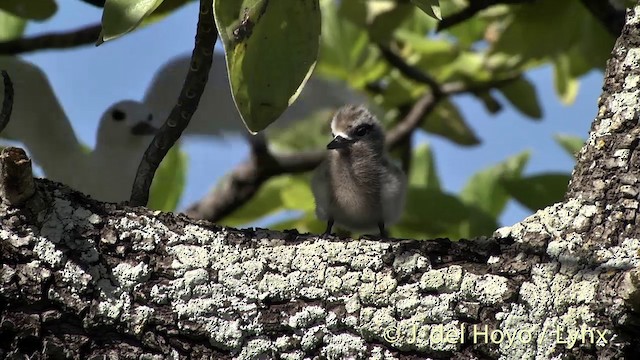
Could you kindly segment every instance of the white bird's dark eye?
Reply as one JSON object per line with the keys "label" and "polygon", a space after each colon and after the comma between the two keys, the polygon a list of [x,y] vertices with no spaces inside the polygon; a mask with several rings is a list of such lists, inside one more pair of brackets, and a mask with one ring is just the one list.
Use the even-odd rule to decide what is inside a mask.
{"label": "white bird's dark eye", "polygon": [[121,121],[125,119],[126,117],[126,113],[118,109],[116,109],[112,111],[112,119],[115,121]]}
{"label": "white bird's dark eye", "polygon": [[360,137],[366,135],[369,131],[371,127],[371,126],[367,124],[364,124],[357,127],[354,133],[355,135]]}

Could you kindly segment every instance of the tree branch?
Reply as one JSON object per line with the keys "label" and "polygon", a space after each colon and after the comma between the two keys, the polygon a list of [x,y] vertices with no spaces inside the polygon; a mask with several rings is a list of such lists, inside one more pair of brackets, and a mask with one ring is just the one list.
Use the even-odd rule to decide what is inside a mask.
{"label": "tree branch", "polygon": [[68,32],[50,33],[46,34],[0,42],[0,54],[7,55],[13,55],[28,52],[51,49],[65,49],[95,43],[99,36],[101,29],[101,24],[96,24]]}
{"label": "tree branch", "polygon": [[156,135],[144,154],[136,174],[129,203],[135,206],[143,206],[147,204],[152,181],[156,171],[162,160],[181,135],[196,110],[207,81],[211,67],[214,48],[217,37],[217,32],[213,13],[212,0],[201,0],[195,44],[191,59],[191,65],[177,102],[165,122]]}
{"label": "tree branch", "polygon": [[4,90],[3,97],[2,107],[0,113],[0,134],[8,124],[10,120],[12,114],[14,93],[13,84],[8,74],[5,70],[1,70],[1,72],[3,79]]}
{"label": "tree branch", "polygon": [[500,4],[515,4],[530,3],[537,0],[472,0],[469,5],[469,6],[464,9],[441,20],[438,24],[436,30],[438,32],[452,27],[470,19],[479,12],[492,6]]}
{"label": "tree branch", "polygon": [[34,180],[32,174],[32,164],[30,160],[23,149],[13,147],[9,147],[2,150],[0,154],[0,198],[8,204],[12,206],[19,207],[23,205],[26,201],[34,195],[35,191]]}

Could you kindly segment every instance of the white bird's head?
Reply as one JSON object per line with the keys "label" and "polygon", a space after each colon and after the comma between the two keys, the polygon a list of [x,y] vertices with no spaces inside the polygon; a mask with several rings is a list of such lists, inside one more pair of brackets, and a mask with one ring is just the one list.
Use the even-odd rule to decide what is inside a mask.
{"label": "white bird's head", "polygon": [[125,146],[147,146],[152,136],[157,132],[158,128],[153,125],[153,116],[151,110],[143,103],[131,100],[125,100],[116,103],[107,109],[101,118],[97,135],[96,148],[107,147],[111,148]]}
{"label": "white bird's head", "polygon": [[369,149],[376,150],[381,152],[384,147],[384,131],[381,124],[371,112],[365,107],[361,105],[347,105],[340,108],[334,115],[331,121],[331,130],[334,138],[327,146],[328,149],[343,151],[354,149]]}

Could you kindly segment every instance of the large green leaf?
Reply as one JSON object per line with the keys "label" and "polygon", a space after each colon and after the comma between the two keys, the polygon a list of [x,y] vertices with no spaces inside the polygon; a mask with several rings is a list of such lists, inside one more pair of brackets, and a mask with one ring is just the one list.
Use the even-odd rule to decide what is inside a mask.
{"label": "large green leaf", "polygon": [[0,9],[1,9],[21,18],[25,19],[41,21],[49,18],[55,14],[57,10],[57,3],[53,0],[2,0],[0,3]]}
{"label": "large green leaf", "polygon": [[181,150],[178,145],[174,145],[169,151],[161,163],[152,182],[148,207],[152,209],[164,211],[175,211],[185,186],[187,167],[187,154]]}
{"label": "large green leaf", "polygon": [[529,117],[536,119],[540,119],[542,116],[542,112],[534,85],[525,78],[521,77],[518,79],[510,82],[498,88],[497,88],[513,106],[517,108],[520,112]]}
{"label": "large green leaf", "polygon": [[440,188],[440,183],[436,168],[432,150],[428,143],[424,143],[417,146],[414,151],[409,176],[409,182],[410,186],[419,187],[430,189],[439,190]]}
{"label": "large green leaf", "polygon": [[440,135],[460,145],[476,145],[481,142],[470,127],[466,123],[462,115],[458,110],[456,105],[447,100],[441,100],[432,113],[428,115],[421,128],[428,132]]}
{"label": "large green leaf", "polygon": [[513,156],[498,164],[482,170],[471,177],[460,194],[461,199],[466,203],[477,207],[483,210],[492,216],[497,218],[502,212],[509,198],[508,194],[502,186],[503,179],[519,179],[523,169],[529,158],[529,152],[524,152]]}
{"label": "large green leaf", "polygon": [[440,9],[439,0],[410,0],[417,6],[428,15],[436,19],[441,20],[442,18]]}
{"label": "large green leaf", "polygon": [[560,134],[556,134],[554,137],[557,143],[571,156],[575,159],[577,154],[583,146],[585,142],[583,138],[576,136]]}
{"label": "large green leaf", "polygon": [[306,177],[298,176],[290,176],[288,179],[288,183],[282,187],[280,195],[284,207],[289,210],[298,210],[308,212],[313,212],[315,208],[313,194],[310,187],[310,182]]}
{"label": "large green leaf", "polygon": [[97,44],[117,38],[133,30],[161,4],[164,0],[106,0],[102,17],[102,29]]}
{"label": "large green leaf", "polygon": [[142,26],[150,24],[160,20],[169,15],[179,8],[191,2],[193,2],[196,0],[163,0],[161,4],[150,14],[144,18],[140,26]]}
{"label": "large green leaf", "polygon": [[533,211],[535,211],[563,200],[571,176],[567,174],[541,174],[524,178],[503,179],[502,183],[507,192],[520,203]]}
{"label": "large green leaf", "polygon": [[[25,19],[11,14],[5,11],[0,10],[0,41],[6,41],[18,38],[22,36],[26,27],[26,21]],[[10,74],[11,77],[14,74]]]}
{"label": "large green leaf", "polygon": [[526,3],[512,6],[513,14],[502,30],[499,38],[494,46],[493,51],[506,53],[519,56],[525,59],[534,58],[544,58],[563,53],[580,39],[582,27],[582,22],[586,18],[591,16],[577,0],[541,0],[530,3]]}
{"label": "large green leaf", "polygon": [[262,0],[214,0],[214,11],[217,27],[223,42],[231,87],[234,101],[245,124],[250,131],[255,132],[262,130],[279,117],[296,98],[314,68],[318,52],[320,32],[320,8],[317,0],[280,0],[276,1]]}

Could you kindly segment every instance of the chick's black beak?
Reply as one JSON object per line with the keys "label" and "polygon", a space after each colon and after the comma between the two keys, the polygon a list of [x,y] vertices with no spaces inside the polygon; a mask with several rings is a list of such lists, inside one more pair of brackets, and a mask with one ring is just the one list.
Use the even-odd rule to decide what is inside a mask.
{"label": "chick's black beak", "polygon": [[157,128],[147,122],[140,122],[131,128],[131,133],[134,135],[150,135],[155,134],[158,130]]}
{"label": "chick's black beak", "polygon": [[355,141],[341,136],[337,136],[327,145],[327,149],[337,149],[344,148],[348,146],[352,143]]}

